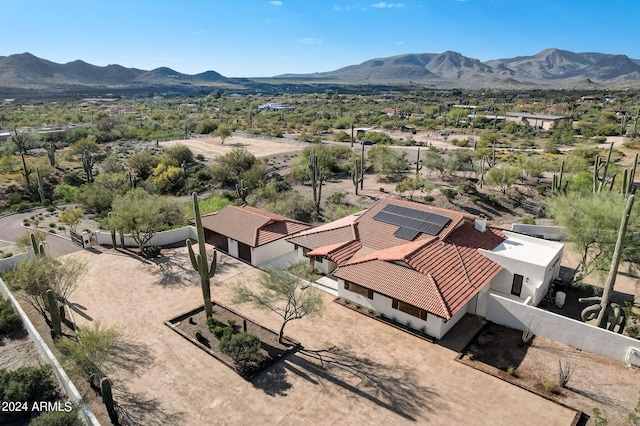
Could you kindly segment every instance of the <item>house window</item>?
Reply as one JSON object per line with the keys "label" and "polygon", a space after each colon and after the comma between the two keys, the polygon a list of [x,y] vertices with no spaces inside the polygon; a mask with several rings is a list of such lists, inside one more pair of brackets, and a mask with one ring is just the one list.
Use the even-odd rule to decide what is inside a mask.
{"label": "house window", "polygon": [[410,304],[400,301],[396,299],[392,299],[392,309],[396,309],[415,317],[425,320],[427,319],[427,311],[419,308]]}
{"label": "house window", "polygon": [[523,276],[518,274],[514,274],[513,282],[512,285],[511,294],[520,297],[521,295],[523,279]]}
{"label": "house window", "polygon": [[309,251],[310,253],[311,249],[307,248],[304,248],[303,246],[303,255],[306,256]]}
{"label": "house window", "polygon": [[355,293],[366,297],[370,299],[373,299],[373,290],[367,288],[351,282],[347,281],[344,282],[344,287],[345,289]]}
{"label": "house window", "polygon": [[322,257],[315,257],[315,261],[318,263],[322,264],[324,260],[324,258]]}

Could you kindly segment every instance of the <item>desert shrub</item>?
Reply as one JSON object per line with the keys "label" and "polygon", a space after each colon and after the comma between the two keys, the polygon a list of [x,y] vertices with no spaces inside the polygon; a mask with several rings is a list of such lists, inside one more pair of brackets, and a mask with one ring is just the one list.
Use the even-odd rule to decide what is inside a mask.
{"label": "desert shrub", "polygon": [[468,180],[463,180],[458,186],[458,191],[464,193],[469,194],[473,194],[477,193],[477,189],[475,184],[472,182]]}
{"label": "desert shrub", "polygon": [[535,218],[532,216],[525,216],[527,217],[523,217],[521,221],[522,224],[535,225],[536,223]]}
{"label": "desert shrub", "polygon": [[14,309],[10,301],[2,299],[0,299],[0,336],[4,336],[19,330],[22,328],[22,322],[20,318]]}
{"label": "desert shrub", "polygon": [[495,195],[491,194],[488,194],[487,196],[487,200],[490,205],[496,207],[500,206],[500,203],[498,199]]}
{"label": "desert shrub", "polygon": [[[4,369],[0,369],[0,401],[25,402],[30,409],[34,402],[46,401],[51,402],[59,399],[60,395],[50,364],[39,367],[22,367],[12,371]],[[11,420],[21,419],[29,416],[29,412],[7,412],[3,410],[0,413],[0,423],[7,423]]]}
{"label": "desert shrub", "polygon": [[216,338],[221,339],[223,336],[225,332],[225,327],[219,326],[215,326],[212,331],[212,332]]}
{"label": "desert shrub", "polygon": [[205,161],[205,158],[203,154],[197,154],[195,157],[196,160],[199,161]]}
{"label": "desert shrub", "polygon": [[507,367],[506,373],[510,376],[517,376],[517,370],[515,366],[511,365]]}
{"label": "desert shrub", "polygon": [[84,424],[78,416],[78,410],[74,409],[68,412],[66,411],[54,411],[44,412],[34,419],[30,421],[29,426],[83,426]]}
{"label": "desert shrub", "polygon": [[242,372],[245,371],[253,365],[257,364],[261,357],[260,351],[261,349],[261,343],[258,337],[249,333],[242,332],[234,335],[225,335],[221,340],[219,346],[220,351],[231,358],[234,362],[238,370]]}
{"label": "desert shrub", "polygon": [[55,199],[65,202],[69,202],[73,201],[76,194],[79,190],[76,186],[65,184],[60,184],[55,187],[53,192]]}
{"label": "desert shrub", "polygon": [[545,390],[550,393],[556,393],[558,385],[553,381],[552,380],[548,380],[543,383]]}
{"label": "desert shrub", "polygon": [[451,188],[441,188],[440,190],[443,195],[448,199],[452,199],[456,197],[458,194],[458,193],[455,189]]}
{"label": "desert shrub", "polygon": [[626,327],[625,331],[629,337],[635,338],[638,339],[640,338],[640,327],[636,325],[634,325]]}
{"label": "desert shrub", "polygon": [[142,252],[145,258],[155,258],[159,256],[161,251],[161,246],[154,245],[152,246],[147,246],[143,248]]}
{"label": "desert shrub", "polygon": [[575,364],[567,359],[558,358],[558,370],[557,368],[558,375],[558,385],[563,388],[566,387],[575,369]]}
{"label": "desert shrub", "polygon": [[77,187],[83,184],[84,184],[84,180],[80,177],[78,173],[74,171],[70,171],[72,172],[66,173],[63,177],[63,184],[65,184],[71,186]]}
{"label": "desert shrub", "polygon": [[430,195],[426,195],[425,197],[424,195],[424,200],[426,203],[433,202],[435,199],[435,197]]}
{"label": "desert shrub", "polygon": [[227,321],[229,325],[229,326],[233,327],[235,325],[236,321],[235,319],[231,318],[227,320]]}
{"label": "desert shrub", "polygon": [[469,200],[475,204],[477,204],[482,199],[479,196],[475,195],[471,195]]}

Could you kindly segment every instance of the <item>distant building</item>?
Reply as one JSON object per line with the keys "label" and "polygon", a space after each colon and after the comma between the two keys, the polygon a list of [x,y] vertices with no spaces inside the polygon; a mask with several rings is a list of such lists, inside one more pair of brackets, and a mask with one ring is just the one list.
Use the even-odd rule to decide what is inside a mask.
{"label": "distant building", "polygon": [[514,112],[506,114],[506,122],[518,122],[523,124],[527,127],[531,127],[545,130],[549,130],[556,126],[560,122],[570,120],[570,118],[565,116],[540,115],[525,113],[519,113]]}
{"label": "distant building", "polygon": [[258,111],[269,111],[273,112],[278,111],[291,111],[295,110],[295,106],[285,106],[278,103],[266,103],[268,104],[263,104],[258,106]]}

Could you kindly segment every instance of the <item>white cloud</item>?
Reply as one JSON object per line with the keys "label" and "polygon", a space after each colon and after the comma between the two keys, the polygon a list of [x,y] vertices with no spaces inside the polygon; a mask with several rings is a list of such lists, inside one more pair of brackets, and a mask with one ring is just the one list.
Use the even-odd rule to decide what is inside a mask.
{"label": "white cloud", "polygon": [[308,44],[322,44],[323,40],[324,39],[318,38],[310,37],[306,37],[298,40],[299,43]]}
{"label": "white cloud", "polygon": [[376,8],[402,8],[404,7],[404,3],[390,3],[381,2],[374,4],[370,5],[371,7]]}
{"label": "white cloud", "polygon": [[279,0],[273,0],[275,1],[270,1],[269,3],[275,6],[283,6],[283,2]]}
{"label": "white cloud", "polygon": [[203,30],[196,30],[192,31],[193,36],[194,35],[203,34],[206,32]]}

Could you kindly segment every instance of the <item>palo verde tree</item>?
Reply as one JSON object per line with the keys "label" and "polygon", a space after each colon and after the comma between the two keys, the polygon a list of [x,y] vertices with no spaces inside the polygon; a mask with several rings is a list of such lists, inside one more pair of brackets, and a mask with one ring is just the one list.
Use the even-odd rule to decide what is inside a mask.
{"label": "palo verde tree", "polygon": [[135,188],[124,195],[114,200],[111,214],[108,221],[109,227],[131,235],[141,251],[156,233],[185,223],[185,219],[180,205],[164,197],[149,194],[143,188]]}
{"label": "palo verde tree", "polygon": [[284,329],[288,322],[295,320],[318,315],[322,312],[323,304],[321,295],[315,287],[310,286],[304,287],[301,280],[288,272],[279,270],[272,270],[261,273],[257,278],[257,287],[246,282],[242,282],[233,288],[233,303],[249,303],[260,309],[273,312],[281,317],[283,321],[279,331],[279,342],[283,343]]}
{"label": "palo verde tree", "polygon": [[[562,195],[551,198],[549,205],[549,213],[555,220],[557,224],[564,227],[568,240],[572,242],[580,257],[575,280],[578,282],[596,271],[604,271],[608,270],[614,258],[614,252],[619,229],[627,201],[623,196],[614,192],[605,192],[600,194],[589,192],[573,192],[569,191],[566,195]],[[621,261],[628,261],[632,265],[640,259],[640,247],[633,237],[640,224],[640,214],[637,208],[631,210],[628,222],[628,226],[624,233],[621,256]]]}

